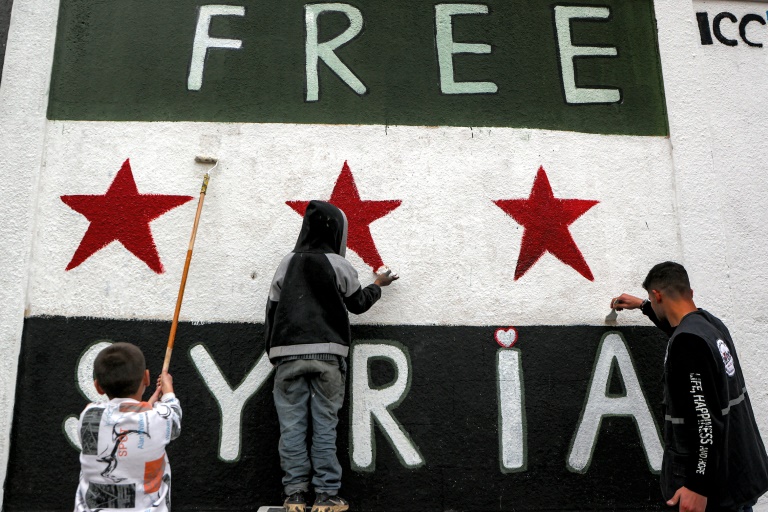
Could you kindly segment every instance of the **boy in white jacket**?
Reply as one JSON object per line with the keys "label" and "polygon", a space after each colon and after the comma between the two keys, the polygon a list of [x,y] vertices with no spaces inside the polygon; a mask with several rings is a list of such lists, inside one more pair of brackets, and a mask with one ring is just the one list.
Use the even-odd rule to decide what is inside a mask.
{"label": "boy in white jacket", "polygon": [[158,378],[157,389],[147,402],[140,401],[151,380],[140,348],[128,343],[115,343],[98,354],[94,364],[94,383],[97,391],[108,396],[110,402],[88,405],[80,416],[79,429],[81,444],[81,473],[75,501],[75,512],[118,510],[125,512],[143,511],[170,512],[170,494],[171,474],[165,446],[180,434],[182,410],[174,394],[172,377],[165,372]]}

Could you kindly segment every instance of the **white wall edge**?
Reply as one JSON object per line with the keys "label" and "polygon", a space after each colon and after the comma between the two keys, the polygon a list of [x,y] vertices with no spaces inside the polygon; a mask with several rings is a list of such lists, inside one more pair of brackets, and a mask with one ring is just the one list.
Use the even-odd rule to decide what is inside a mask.
{"label": "white wall edge", "polygon": [[[0,248],[0,263],[3,269],[2,287],[0,287],[0,351],[3,355],[0,366],[0,476],[4,488],[0,492],[0,510],[2,508],[9,453],[18,363],[27,297],[27,288],[36,206],[35,193],[41,168],[45,165],[43,156],[45,143],[46,113],[59,6],[58,0],[28,0],[13,2],[0,95],[0,124],[3,128],[3,135],[0,139],[0,173],[3,177],[2,193],[7,199],[0,203],[0,235],[4,241]],[[31,61],[39,64],[30,67]]]}
{"label": "white wall edge", "polygon": [[[693,0],[655,0],[655,7],[666,104],[668,112],[678,225],[681,251],[680,259],[689,273],[697,305],[714,312],[734,331],[739,329],[739,311],[749,304],[749,299],[736,292],[730,274],[733,266],[729,260],[727,237],[723,236],[729,227],[724,212],[727,205],[718,188],[720,181],[713,157],[713,141],[705,109],[701,106],[700,94],[708,85],[701,75],[699,61],[704,52],[700,43]],[[759,413],[766,408],[764,395],[756,396],[753,403],[763,440],[767,442],[765,421]],[[768,501],[764,496],[753,509],[758,512],[768,512]],[[759,387],[759,382],[747,367],[747,382]],[[736,340],[737,347],[746,340],[747,336]]]}

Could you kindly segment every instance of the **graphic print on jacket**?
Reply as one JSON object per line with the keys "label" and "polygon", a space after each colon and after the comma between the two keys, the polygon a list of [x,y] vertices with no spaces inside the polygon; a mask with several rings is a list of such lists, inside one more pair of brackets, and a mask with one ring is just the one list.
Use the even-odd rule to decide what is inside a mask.
{"label": "graphic print on jacket", "polygon": [[127,512],[168,512],[170,508],[170,491],[171,471],[165,447],[180,435],[182,411],[180,403],[173,393],[167,393],[153,405],[128,398],[113,398],[108,403],[89,404],[80,416],[79,427],[81,450],[80,460],[81,470],[80,479],[75,499],[75,512],[89,512],[104,509],[123,509]]}
{"label": "graphic print on jacket", "polygon": [[345,258],[347,233],[347,220],[343,212],[329,203],[315,200],[308,204],[295,248],[279,264],[271,285],[266,309],[265,332],[266,346],[270,360],[281,357],[308,354],[334,354],[344,357],[348,355],[351,336],[348,313],[361,314],[368,310],[381,296],[379,285],[371,284],[363,288],[359,282],[357,272]]}
{"label": "graphic print on jacket", "polygon": [[97,460],[97,462],[106,463],[106,468],[100,473],[102,477],[109,479],[116,483],[123,481],[127,478],[116,477],[112,475],[118,465],[118,449],[125,445],[126,438],[131,434],[144,435],[151,439],[150,433],[148,429],[142,430],[138,429],[134,430],[127,430],[121,429],[118,433],[118,428],[115,424],[112,429],[112,448],[107,454]]}

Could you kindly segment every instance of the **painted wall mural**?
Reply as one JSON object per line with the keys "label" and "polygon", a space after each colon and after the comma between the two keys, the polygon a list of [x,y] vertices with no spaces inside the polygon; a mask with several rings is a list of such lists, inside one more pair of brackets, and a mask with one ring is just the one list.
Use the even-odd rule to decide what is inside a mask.
{"label": "painted wall mural", "polygon": [[[740,44],[761,49],[766,38],[766,18],[768,12],[759,14],[747,13],[739,17],[731,12],[725,11],[714,14],[710,21],[710,12],[703,11],[696,13],[701,45],[713,45],[715,40],[726,46],[734,47]],[[731,26],[726,28],[726,24]]]}
{"label": "painted wall mural", "polygon": [[[354,330],[356,344],[351,353],[348,395],[339,436],[345,491],[357,510],[530,510],[542,507],[572,509],[587,501],[596,509],[657,507],[659,391],[663,338],[653,327],[579,325],[581,309],[599,312],[593,322],[602,323],[606,307],[590,304],[610,295],[607,264],[606,227],[628,196],[616,199],[587,180],[577,154],[547,156],[570,140],[602,140],[602,135],[523,134],[474,129],[429,134],[450,141],[431,147],[421,128],[376,130],[353,142],[361,147],[313,148],[322,164],[313,169],[257,165],[251,173],[243,164],[253,158],[252,141],[265,139],[240,126],[218,142],[226,150],[221,173],[212,175],[187,290],[172,369],[186,414],[182,434],[168,449],[174,473],[173,504],[181,509],[241,509],[280,502],[277,426],[271,392],[273,370],[263,351],[261,315],[273,265],[294,244],[305,200],[320,196],[346,209],[350,220],[349,257],[366,283],[372,270],[386,262],[404,275]],[[115,123],[115,134],[125,152],[117,158],[94,143],[105,138],[103,123],[55,122],[50,133],[51,154],[45,175],[30,301],[22,344],[4,501],[5,510],[65,510],[71,498],[77,473],[76,416],[88,400],[99,400],[88,378],[95,353],[108,339],[139,342],[151,362],[160,361],[172,306],[193,211],[189,194],[199,185],[198,170],[181,159],[205,139],[206,124],[194,125],[199,134],[178,138],[171,124]],[[635,161],[638,180],[623,187],[640,191],[645,180],[662,184],[669,176],[651,172],[666,153],[664,138],[611,138],[599,154],[610,162],[601,172],[604,181],[623,159]],[[496,171],[486,174],[462,154],[469,143],[481,150],[498,145],[521,157],[513,164],[501,150],[482,162]],[[576,317],[557,327],[549,318],[568,318],[550,305],[560,294],[573,296],[585,285],[591,297],[567,310]],[[274,131],[269,154],[290,155],[301,131],[288,125]],[[354,140],[360,127],[324,127],[322,140]],[[674,245],[674,230],[652,224],[633,232],[645,242],[663,233]],[[43,415],[31,405],[39,394],[57,397]],[[71,162],[91,159],[90,173],[70,174]],[[167,161],[146,159],[147,154],[164,155],[169,144],[180,149]],[[61,466],[47,463],[50,452],[59,454]],[[542,500],[542,495],[555,486],[561,491]],[[649,152],[638,165],[637,150]]]}
{"label": "painted wall mural", "polygon": [[[308,200],[326,199],[346,212],[350,226],[347,257],[366,285],[383,264],[402,275],[364,317],[352,317],[353,343],[338,445],[343,469],[343,493],[358,511],[658,510],[661,445],[661,377],[665,338],[637,313],[607,317],[607,301],[619,291],[642,293],[639,284],[651,264],[685,256],[682,200],[690,174],[679,175],[665,98],[666,76],[682,67],[661,68],[659,29],[672,4],[641,0],[439,2],[248,2],[114,2],[29,0],[14,12],[22,32],[9,55],[11,80],[0,96],[0,115],[11,130],[0,139],[0,150],[14,159],[29,142],[6,149],[11,136],[39,128],[39,145],[17,168],[29,170],[31,197],[19,210],[31,211],[29,259],[22,284],[18,374],[0,387],[8,392],[10,442],[0,452],[8,461],[1,507],[9,512],[71,510],[78,472],[76,417],[88,401],[101,401],[90,380],[97,351],[114,341],[135,341],[145,352],[153,374],[160,368],[204,166],[193,163],[195,155],[212,155],[221,161],[211,176],[184,299],[171,369],[184,410],[183,434],[170,445],[174,507],[180,510],[248,510],[281,502],[277,420],[271,392],[274,371],[263,351],[264,304],[276,264],[294,245]],[[687,15],[692,43],[703,52],[759,52],[765,21],[754,4],[738,9],[701,1]]]}
{"label": "painted wall mural", "polygon": [[[377,249],[370,230],[370,224],[400,206],[401,201],[397,200],[362,200],[349,165],[345,161],[330,198],[323,198],[340,209],[346,214],[348,222],[348,230],[347,247],[351,250],[356,252],[370,268],[374,271],[385,265]],[[303,217],[309,201],[292,200],[285,203]]]}
{"label": "painted wall mural", "polygon": [[191,200],[193,196],[182,196],[139,193],[131,169],[129,159],[125,161],[104,195],[64,195],[60,198],[65,204],[88,219],[89,226],[65,270],[70,270],[78,266],[95,253],[116,240],[154,271],[161,274],[164,270],[156,248],[149,224],[153,220],[166,212]]}
{"label": "painted wall mural", "polygon": [[[345,472],[344,485],[357,510],[499,510],[553,508],[617,508],[653,511],[661,453],[659,400],[663,338],[654,328],[559,327],[521,326],[513,328],[442,326],[355,326],[356,339],[351,354],[348,398],[341,415],[339,446]],[[280,501],[276,414],[271,399],[272,369],[263,353],[262,324],[186,324],[179,326],[179,339],[188,340],[175,363],[175,381],[184,399],[185,417],[181,437],[169,446],[169,455],[174,473],[173,504],[181,510],[223,507],[241,510]],[[155,342],[167,335],[168,322],[50,317],[27,320],[17,393],[20,405],[41,395],[56,395],[43,416],[39,410],[20,406],[16,415],[5,501],[6,510],[29,510],[28,503],[45,510],[64,510],[78,478],[77,437],[71,424],[85,400],[100,400],[89,379],[95,355],[109,339],[137,341],[151,361],[161,361],[163,346]],[[512,348],[500,347],[500,333],[518,332]],[[57,453],[57,464],[49,464],[50,453]],[[47,348],[60,347],[54,356]]]}
{"label": "painted wall mural", "polygon": [[521,277],[548,251],[564,263],[572,267],[587,279],[594,279],[589,267],[568,230],[568,226],[595,205],[599,201],[576,199],[563,199],[554,197],[545,170],[540,166],[528,199],[511,199],[494,201],[498,206],[525,228],[521,244],[520,254],[515,271],[515,281]]}
{"label": "painted wall mural", "polygon": [[136,0],[121,2],[119,6],[73,0],[61,1],[48,117],[52,119],[141,121],[180,120],[241,122],[524,127],[642,135],[668,134],[652,1],[556,3],[529,0],[512,4],[498,0],[476,3],[429,3],[416,6],[403,0],[382,4],[360,3],[306,3],[298,1],[222,5],[193,2],[147,5]]}

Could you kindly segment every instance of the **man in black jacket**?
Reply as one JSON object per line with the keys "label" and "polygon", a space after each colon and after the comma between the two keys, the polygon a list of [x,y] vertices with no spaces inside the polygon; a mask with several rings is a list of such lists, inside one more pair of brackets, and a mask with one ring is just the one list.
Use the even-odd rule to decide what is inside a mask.
{"label": "man in black jacket", "polygon": [[661,477],[662,493],[669,506],[679,505],[679,510],[687,512],[749,512],[758,499],[768,488],[768,458],[756,424],[736,351],[728,329],[719,319],[695,305],[687,273],[681,264],[665,262],[652,267],[643,284],[649,298],[645,300],[626,294],[613,298],[610,306],[618,311],[625,309],[639,309],[670,337],[666,350],[664,378],[664,434],[665,446]]}
{"label": "man in black jacket", "polygon": [[[266,348],[271,362],[277,366],[273,394],[281,430],[279,449],[281,466],[285,474],[282,480],[285,496],[284,508],[289,512],[304,512],[312,468],[315,472],[311,480],[316,496],[311,512],[341,512],[348,509],[348,503],[338,495],[341,484],[341,469],[336,453],[336,427],[345,392],[346,364],[351,338],[348,311],[358,315],[366,311],[381,297],[381,288],[399,278],[388,271],[377,275],[375,282],[363,288],[358,280],[357,272],[345,258],[347,231],[347,220],[342,211],[327,202],[311,201],[307,206],[302,227],[294,250],[281,261],[273,279],[267,303],[265,325]],[[312,422],[311,462],[307,448],[306,435],[310,418]]]}

